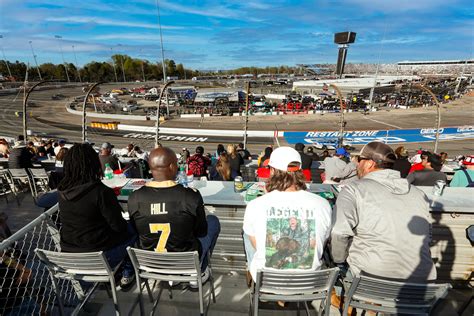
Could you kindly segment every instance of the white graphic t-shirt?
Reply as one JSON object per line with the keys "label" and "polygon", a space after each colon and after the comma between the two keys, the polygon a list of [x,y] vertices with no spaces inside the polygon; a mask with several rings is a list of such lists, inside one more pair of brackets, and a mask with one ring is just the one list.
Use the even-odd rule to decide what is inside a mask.
{"label": "white graphic t-shirt", "polygon": [[320,268],[324,245],[330,234],[331,222],[331,208],[327,200],[315,194],[301,190],[294,192],[287,192],[273,191],[248,203],[245,213],[243,228],[245,234],[256,237],[257,248],[249,269],[255,281],[257,269],[292,269],[303,270]]}

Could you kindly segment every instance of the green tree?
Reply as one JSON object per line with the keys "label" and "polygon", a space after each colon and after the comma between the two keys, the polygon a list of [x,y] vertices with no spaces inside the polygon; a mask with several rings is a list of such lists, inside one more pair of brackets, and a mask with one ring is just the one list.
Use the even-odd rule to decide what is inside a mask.
{"label": "green tree", "polygon": [[167,59],[165,61],[166,75],[169,76],[175,76],[176,72],[176,65],[174,61],[175,60],[171,60]]}
{"label": "green tree", "polygon": [[186,77],[188,76],[185,76],[185,71],[184,67],[182,63],[179,63],[176,67],[176,73],[180,79],[184,79]]}

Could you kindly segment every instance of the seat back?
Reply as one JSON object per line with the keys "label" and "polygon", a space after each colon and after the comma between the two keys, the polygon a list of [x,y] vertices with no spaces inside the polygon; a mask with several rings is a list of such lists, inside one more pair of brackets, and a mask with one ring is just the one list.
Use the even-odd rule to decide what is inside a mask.
{"label": "seat back", "polygon": [[199,255],[197,251],[189,252],[158,252],[128,247],[127,250],[135,270],[141,277],[167,281],[196,281],[201,278],[200,267]]}
{"label": "seat back", "polygon": [[31,175],[34,179],[48,179],[48,175],[45,169],[41,168],[30,168],[28,169]]}
{"label": "seat back", "polygon": [[20,193],[24,189],[28,186],[33,194],[34,190],[31,179],[26,170],[27,169],[8,169],[9,182],[11,190],[16,194]]}
{"label": "seat back", "polygon": [[349,305],[354,307],[387,313],[406,314],[428,314],[439,299],[445,297],[451,286],[450,284],[408,283],[379,278],[365,275],[358,276],[360,277],[355,277],[348,292],[346,300]]}
{"label": "seat back", "polygon": [[96,277],[112,276],[112,271],[102,251],[98,252],[80,253],[73,253],[57,252],[40,249],[37,248],[35,251],[40,260],[47,266],[49,270],[55,273],[63,273],[65,278],[69,274],[73,280],[76,275]]}
{"label": "seat back", "polygon": [[13,179],[19,179],[28,178],[28,174],[26,170],[27,169],[20,168],[22,169],[9,169],[10,175],[11,175]]}
{"label": "seat back", "polygon": [[28,170],[31,176],[32,190],[32,194],[34,199],[38,198],[38,194],[50,191],[50,189],[48,185],[48,175],[45,169],[36,169],[30,168]]}
{"label": "seat back", "polygon": [[283,296],[288,297],[288,301],[291,301],[290,297],[301,296],[307,296],[305,297],[315,296],[315,299],[330,295],[338,274],[339,270],[338,268],[331,268],[333,269],[315,270],[304,270],[300,271],[290,270],[258,270],[255,287],[256,293],[264,294],[268,298],[269,295],[275,295],[279,296],[279,300],[285,300]]}
{"label": "seat back", "polygon": [[0,170],[0,196],[8,194],[12,192],[11,190],[11,186],[10,184],[11,180],[9,177],[8,171],[6,170]]}

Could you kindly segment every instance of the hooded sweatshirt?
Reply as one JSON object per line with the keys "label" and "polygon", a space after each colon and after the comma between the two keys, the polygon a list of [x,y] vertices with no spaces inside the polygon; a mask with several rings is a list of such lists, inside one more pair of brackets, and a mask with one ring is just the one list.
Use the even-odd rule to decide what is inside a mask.
{"label": "hooded sweatshirt", "polygon": [[331,237],[331,248],[334,261],[338,263],[347,261],[353,274],[358,276],[361,271],[378,276],[416,281],[436,280],[436,272],[432,260],[429,246],[430,240],[429,201],[425,194],[420,190],[408,183],[406,179],[401,178],[398,171],[386,169],[372,172],[368,174],[361,179],[346,185],[337,198],[333,221],[333,227]]}
{"label": "hooded sweatshirt", "polygon": [[64,252],[83,252],[104,251],[109,250],[123,243],[130,238],[127,231],[127,224],[121,215],[122,209],[117,200],[113,190],[104,185],[99,180],[81,185],[59,192],[60,221],[62,226],[60,231],[61,247]]}

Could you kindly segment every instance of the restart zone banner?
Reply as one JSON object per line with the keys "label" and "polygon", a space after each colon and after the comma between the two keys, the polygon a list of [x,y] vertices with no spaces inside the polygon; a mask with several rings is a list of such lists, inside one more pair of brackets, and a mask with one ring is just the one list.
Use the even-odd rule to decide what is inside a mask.
{"label": "restart zone banner", "polygon": [[[388,144],[407,143],[432,142],[436,137],[436,129],[426,128],[422,129],[379,130],[344,131],[344,143],[350,145],[363,145],[373,141],[380,141]],[[318,145],[333,145],[337,143],[340,133],[337,131],[310,131],[308,132],[284,132],[283,136],[289,144],[293,144],[300,143]],[[474,126],[464,126],[460,127],[448,127],[439,129],[439,141],[474,139]]]}

